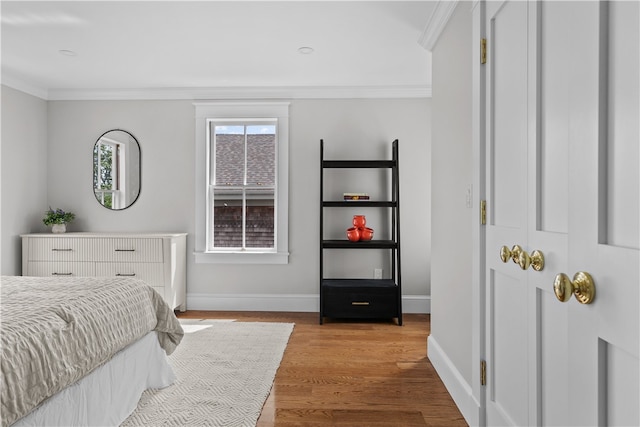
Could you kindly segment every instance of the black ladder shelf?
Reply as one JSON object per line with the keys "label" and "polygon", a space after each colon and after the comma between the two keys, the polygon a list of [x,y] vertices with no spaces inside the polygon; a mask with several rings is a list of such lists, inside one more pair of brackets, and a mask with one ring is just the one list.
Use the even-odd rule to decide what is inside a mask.
{"label": "black ladder shelf", "polygon": [[[392,141],[392,160],[324,160],[324,141],[320,140],[320,279],[320,316],[319,321],[322,325],[325,318],[358,318],[362,319],[387,318],[396,318],[398,325],[402,325],[402,307],[400,255],[399,174],[398,163],[398,139]],[[375,207],[391,209],[391,238],[387,240],[376,240],[352,242],[346,239],[342,240],[324,240],[324,208],[352,207],[356,205],[362,207]],[[357,202],[324,200],[324,174],[326,169],[337,169],[348,168],[357,169],[368,168],[391,169],[391,193],[389,199],[380,201],[362,200]],[[324,278],[324,251],[330,249],[389,249],[391,259],[391,271],[390,278],[380,279],[356,278],[358,279]]]}

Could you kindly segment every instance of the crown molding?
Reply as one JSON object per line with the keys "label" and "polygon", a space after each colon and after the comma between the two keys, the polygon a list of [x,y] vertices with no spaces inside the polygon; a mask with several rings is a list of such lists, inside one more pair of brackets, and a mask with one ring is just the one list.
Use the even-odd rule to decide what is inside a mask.
{"label": "crown molding", "polygon": [[427,98],[431,96],[431,88],[426,86],[389,86],[339,87],[334,86],[330,87],[234,87],[200,88],[166,88],[144,89],[88,90],[61,90],[55,89],[49,90],[49,100],[191,100],[232,99],[300,99],[307,98],[316,99],[339,98]]}
{"label": "crown molding", "polygon": [[432,94],[431,86],[408,85],[400,86],[312,86],[274,87],[223,87],[201,88],[161,88],[139,89],[49,89],[39,88],[23,81],[3,74],[2,79],[2,84],[49,101],[75,100],[226,100],[267,99],[318,99],[385,98],[430,98]]}
{"label": "crown molding", "polygon": [[427,23],[423,32],[417,42],[424,48],[429,51],[432,51],[436,44],[438,39],[446,26],[454,11],[458,3],[458,0],[439,0],[436,5]]}
{"label": "crown molding", "polygon": [[1,84],[42,99],[44,100],[48,100],[48,92],[47,90],[30,84],[20,79],[18,79],[4,73],[2,74],[0,82]]}

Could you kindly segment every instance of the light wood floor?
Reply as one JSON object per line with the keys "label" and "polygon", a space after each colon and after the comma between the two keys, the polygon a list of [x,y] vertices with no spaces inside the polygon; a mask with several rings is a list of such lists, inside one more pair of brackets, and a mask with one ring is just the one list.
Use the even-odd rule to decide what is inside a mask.
{"label": "light wood floor", "polygon": [[430,327],[430,315],[404,314],[404,326],[399,326],[389,321],[338,321],[325,319],[324,325],[318,325],[318,313],[242,312],[222,312],[188,311],[177,316],[183,318],[206,318],[235,319],[239,321],[284,322],[296,323],[276,376],[274,385],[258,421],[257,427],[324,427],[328,426],[359,427],[468,426],[426,356],[426,342]]}

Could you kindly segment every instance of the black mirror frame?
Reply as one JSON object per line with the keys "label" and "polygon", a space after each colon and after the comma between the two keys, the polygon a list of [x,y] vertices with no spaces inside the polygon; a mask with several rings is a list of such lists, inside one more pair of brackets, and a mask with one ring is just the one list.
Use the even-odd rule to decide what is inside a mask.
{"label": "black mirror frame", "polygon": [[120,211],[125,210],[132,206],[139,199],[142,189],[142,152],[140,144],[138,140],[131,132],[118,128],[114,128],[106,131],[98,137],[93,146],[92,155],[95,150],[96,144],[107,134],[111,132],[123,132],[129,135],[136,144],[138,148],[138,168],[139,182],[137,195],[133,201],[126,206],[118,209],[110,208],[106,206],[100,201],[96,195],[93,180],[95,172],[95,167],[93,155],[92,156],[92,191],[95,198],[99,205],[106,209],[110,211]]}

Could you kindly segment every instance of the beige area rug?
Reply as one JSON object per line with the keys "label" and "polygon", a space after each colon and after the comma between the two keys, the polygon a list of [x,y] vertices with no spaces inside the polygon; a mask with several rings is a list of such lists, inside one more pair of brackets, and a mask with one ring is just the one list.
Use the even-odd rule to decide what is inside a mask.
{"label": "beige area rug", "polygon": [[182,342],[169,358],[178,379],[174,384],[164,389],[147,391],[142,395],[137,409],[121,426],[209,426],[242,427],[255,426],[264,403],[269,394],[277,371],[294,325],[290,323],[269,323],[198,320],[182,321],[185,334]]}

